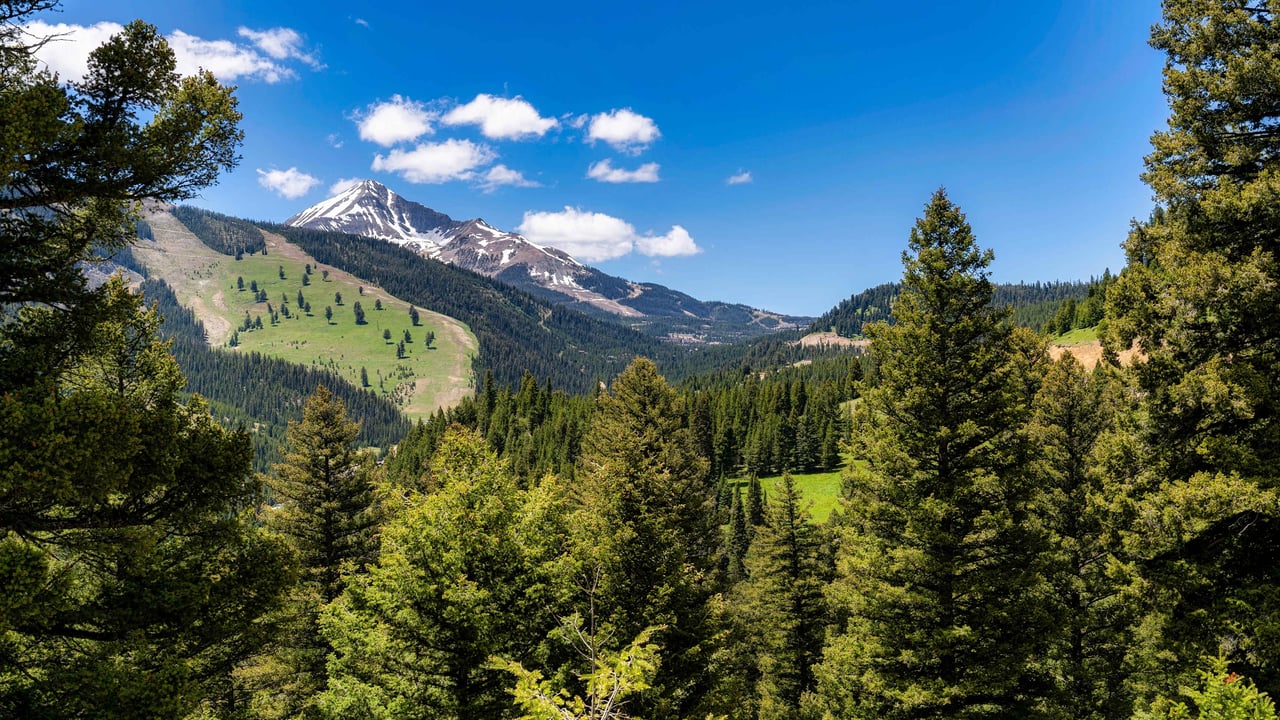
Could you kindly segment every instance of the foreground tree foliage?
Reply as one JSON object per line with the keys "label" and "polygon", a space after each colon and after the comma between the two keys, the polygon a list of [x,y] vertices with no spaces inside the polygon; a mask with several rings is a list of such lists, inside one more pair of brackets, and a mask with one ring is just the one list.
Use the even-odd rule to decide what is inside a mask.
{"label": "foreground tree foliage", "polygon": [[1025,431],[1034,386],[1032,369],[1044,351],[1028,344],[990,304],[991,286],[985,274],[993,253],[980,250],[960,210],[939,189],[911,232],[902,292],[894,308],[895,324],[871,326],[872,354],[879,360],[880,386],[866,391],[855,418],[856,453],[867,465],[849,478],[847,511],[838,546],[839,580],[832,595],[849,619],[829,646],[819,674],[818,700],[826,711],[839,718],[1029,718],[1048,690],[1048,676],[1042,660],[1051,617],[1041,559],[1047,539],[1032,518],[1035,489],[1028,473],[1029,448]]}
{"label": "foreground tree foliage", "polygon": [[555,540],[565,500],[553,482],[529,492],[519,490],[511,472],[474,433],[455,429],[445,434],[429,472],[431,487],[388,487],[389,517],[382,531],[380,556],[367,575],[349,575],[346,593],[330,607],[322,623],[325,636],[334,649],[329,688],[319,700],[328,713],[341,717],[493,719],[512,716],[508,675],[489,661],[494,655],[520,662],[547,657],[538,651],[555,625],[564,593],[554,580],[565,547]]}
{"label": "foreground tree foliage", "polygon": [[1280,19],[1275,2],[1165,0],[1163,22],[1153,30],[1152,44],[1167,54],[1164,88],[1171,107],[1168,129],[1155,135],[1145,177],[1161,203],[1149,221],[1134,226],[1125,247],[1130,263],[1108,295],[1108,347],[1117,351],[1136,343],[1146,356],[1133,370],[1141,400],[1130,419],[1132,445],[1114,454],[1113,470],[1127,485],[1128,548],[1141,575],[1137,595],[1147,601],[1135,682],[1140,696],[1170,692],[1189,681],[1198,658],[1225,652],[1228,660],[1270,693],[1280,690],[1280,645],[1275,641],[1280,610],[1280,512],[1275,493],[1280,459],[1280,267],[1280,64]]}
{"label": "foreground tree foliage", "polygon": [[580,459],[581,506],[574,522],[580,533],[579,552],[584,568],[600,570],[599,603],[607,615],[602,623],[614,637],[633,638],[648,627],[664,626],[654,639],[664,649],[652,690],[638,702],[639,714],[669,717],[691,711],[702,699],[708,680],[702,672],[708,637],[707,601],[715,587],[720,542],[714,519],[707,461],[696,452],[691,432],[685,424],[682,402],[651,361],[641,358],[632,362],[613,382],[609,392],[600,394]]}
{"label": "foreground tree foliage", "polygon": [[248,436],[219,428],[201,400],[179,401],[183,379],[155,334],[158,321],[118,280],[90,289],[78,265],[99,250],[120,247],[132,236],[132,215],[142,199],[175,200],[188,197],[234,163],[240,135],[234,97],[208,74],[178,78],[172,53],[152,27],[137,21],[91,55],[87,79],[70,87],[35,69],[29,39],[17,25],[53,2],[9,0],[0,4],[0,588],[0,715],[7,717],[182,717],[200,708],[213,713],[232,712],[238,700],[229,683],[230,669],[265,641],[258,619],[275,607],[285,582],[286,549],[250,521],[261,488],[251,474]]}
{"label": "foreground tree foliage", "polygon": [[1135,599],[1126,593],[1132,573],[1115,529],[1123,523],[1115,511],[1116,500],[1123,496],[1123,484],[1113,483],[1098,457],[1113,435],[1123,384],[1112,369],[1104,366],[1090,373],[1068,353],[1048,367],[1033,405],[1030,435],[1039,453],[1032,472],[1039,484],[1041,522],[1049,537],[1045,568],[1053,594],[1054,625],[1049,636],[1047,660],[1057,685],[1046,706],[1048,716],[1077,719],[1129,718],[1132,706],[1131,686],[1124,681],[1131,668],[1126,661],[1132,639],[1131,627],[1139,615]]}

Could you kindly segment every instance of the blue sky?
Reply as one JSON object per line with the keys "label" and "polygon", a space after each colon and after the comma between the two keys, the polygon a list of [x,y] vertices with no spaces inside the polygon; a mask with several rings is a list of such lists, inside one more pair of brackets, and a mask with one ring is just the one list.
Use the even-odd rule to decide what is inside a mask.
{"label": "blue sky", "polygon": [[1151,133],[1164,125],[1167,109],[1160,91],[1161,56],[1145,43],[1159,12],[1157,0],[1029,2],[846,2],[422,3],[64,0],[61,11],[41,16],[35,28],[74,31],[49,51],[48,62],[70,77],[89,46],[118,24],[142,17],[171,39],[183,68],[203,65],[237,88],[246,136],[241,164],[193,204],[241,217],[278,221],[328,196],[335,183],[373,177],[404,196],[460,219],[475,217],[567,250],[611,274],[664,284],[694,295],[797,314],[818,315],[854,292],[901,277],[900,257],[911,226],[934,189],[942,185],[966,213],[981,245],[994,249],[993,279],[1012,282],[1082,279],[1121,267],[1127,223],[1150,213],[1151,193],[1139,178]]}

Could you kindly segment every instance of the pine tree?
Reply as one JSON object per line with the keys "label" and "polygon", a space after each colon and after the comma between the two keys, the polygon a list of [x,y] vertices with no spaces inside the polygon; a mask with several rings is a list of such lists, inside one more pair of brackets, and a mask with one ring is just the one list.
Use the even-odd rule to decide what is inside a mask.
{"label": "pine tree", "polygon": [[1110,482],[1097,459],[1099,442],[1114,423],[1116,382],[1111,370],[1103,366],[1090,374],[1069,353],[1049,366],[1034,403],[1031,434],[1041,457],[1033,471],[1040,481],[1044,523],[1051,539],[1047,574],[1054,591],[1056,621],[1048,656],[1059,685],[1048,706],[1061,717],[1095,720],[1129,718],[1133,702],[1126,678],[1131,667],[1124,661],[1131,648],[1131,629],[1137,615],[1137,604],[1124,591],[1123,573],[1116,572],[1124,555],[1112,529],[1121,524],[1111,505],[1123,493]]}
{"label": "pine tree", "polygon": [[616,378],[610,392],[601,394],[580,457],[580,475],[584,505],[577,519],[582,531],[579,549],[584,566],[601,568],[600,606],[609,612],[608,622],[617,637],[628,638],[651,626],[665,626],[656,639],[664,648],[653,697],[645,699],[654,716],[670,716],[699,702],[700,654],[705,651],[704,605],[711,594],[719,544],[714,520],[707,461],[696,453],[678,396],[648,359],[636,359]]}
{"label": "pine tree", "polygon": [[764,492],[758,475],[753,473],[749,478],[747,501],[745,506],[748,520],[752,528],[761,525],[765,522],[765,501]]}
{"label": "pine tree", "polygon": [[797,717],[802,696],[813,689],[815,681],[812,668],[820,660],[828,617],[823,588],[830,575],[825,563],[821,530],[814,524],[802,495],[789,472],[784,474],[768,506],[766,522],[757,530],[746,559],[750,581],[749,597],[754,605],[753,614],[762,620],[758,628],[762,637],[757,658],[759,677],[757,688],[760,720],[779,720]]}
{"label": "pine tree", "polygon": [[551,569],[564,558],[565,492],[553,481],[528,493],[520,491],[508,465],[497,458],[479,436],[456,427],[447,431],[431,461],[428,484],[397,485],[388,505],[390,515],[382,532],[381,554],[365,582],[350,583],[344,597],[330,608],[324,630],[334,645],[334,679],[320,699],[331,717],[509,718],[509,677],[491,661],[494,656],[527,657],[555,626],[562,609],[556,598],[566,592]]}
{"label": "pine tree", "polygon": [[732,497],[730,508],[726,555],[728,563],[728,578],[732,581],[745,579],[746,575],[744,560],[750,545],[751,536],[740,492],[735,485],[732,491]]}
{"label": "pine tree", "polygon": [[355,450],[359,423],[348,418],[343,402],[322,385],[304,406],[301,422],[290,422],[286,435],[285,461],[277,465],[268,480],[277,504],[265,512],[265,523],[288,541],[297,555],[300,577],[282,619],[284,629],[270,653],[241,673],[245,683],[256,690],[254,703],[259,715],[268,717],[290,717],[313,712],[317,694],[328,684],[326,664],[332,646],[320,633],[319,619],[322,609],[342,592],[344,575],[363,571],[376,557],[375,532],[377,522],[371,479],[372,461]]}
{"label": "pine tree", "polygon": [[131,22],[88,57],[84,81],[65,85],[37,68],[36,45],[57,40],[33,37],[32,16],[57,4],[46,0],[5,2],[0,27],[0,153],[4,160],[0,216],[0,511],[0,717],[187,717],[203,703],[212,714],[224,712],[229,670],[262,642],[262,615],[274,608],[286,578],[284,548],[242,514],[260,498],[260,487],[250,472],[252,451],[248,434],[220,428],[201,399],[180,396],[185,381],[156,333],[160,320],[118,278],[90,288],[81,267],[136,240],[134,219],[142,199],[174,203],[192,197],[234,165],[241,136],[235,96],[207,73],[179,77],[173,51],[153,26]]}
{"label": "pine tree", "polygon": [[1132,369],[1142,401],[1127,425],[1138,462],[1124,464],[1132,548],[1140,559],[1144,597],[1152,601],[1142,652],[1146,691],[1169,693],[1192,678],[1196,658],[1231,648],[1229,659],[1271,693],[1280,691],[1280,646],[1270,640],[1280,608],[1280,509],[1273,497],[1280,465],[1280,438],[1273,418],[1280,416],[1280,207],[1280,69],[1274,61],[1280,44],[1280,17],[1273,2],[1166,0],[1161,23],[1153,28],[1151,44],[1165,53],[1164,88],[1171,110],[1167,129],[1154,135],[1144,177],[1160,204],[1147,222],[1135,224],[1125,245],[1129,263],[1107,294],[1107,347],[1116,352],[1137,343],[1146,357]]}
{"label": "pine tree", "polygon": [[837,718],[1028,718],[1047,691],[1043,655],[1049,617],[1045,580],[1039,571],[1045,540],[1028,517],[1035,492],[1027,472],[1028,445],[1023,428],[1029,409],[1027,365],[1035,360],[1005,320],[1005,313],[990,306],[992,289],[986,273],[993,253],[979,249],[963,214],[939,189],[911,232],[901,293],[893,309],[894,324],[868,327],[881,377],[878,387],[867,388],[857,411],[856,454],[867,463],[849,479],[835,595],[849,616],[845,629],[834,637],[819,672],[821,704]]}

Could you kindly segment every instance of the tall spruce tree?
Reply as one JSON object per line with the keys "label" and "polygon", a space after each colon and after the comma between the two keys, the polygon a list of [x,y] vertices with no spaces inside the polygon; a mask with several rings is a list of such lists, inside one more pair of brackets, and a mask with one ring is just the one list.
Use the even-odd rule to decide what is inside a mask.
{"label": "tall spruce tree", "polygon": [[1280,510],[1274,493],[1280,472],[1280,305],[1280,63],[1280,10],[1274,2],[1165,0],[1162,22],[1153,28],[1151,45],[1166,53],[1164,88],[1171,110],[1167,129],[1155,134],[1144,177],[1160,202],[1149,221],[1135,225],[1126,243],[1128,265],[1108,293],[1108,346],[1115,351],[1136,343],[1146,356],[1133,367],[1141,402],[1130,422],[1136,462],[1126,463],[1128,543],[1141,574],[1140,596],[1148,602],[1139,685],[1143,694],[1170,693],[1192,679],[1198,657],[1226,651],[1231,662],[1268,692],[1280,692],[1280,646],[1274,641],[1280,609]]}
{"label": "tall spruce tree", "polygon": [[893,310],[893,322],[868,328],[882,381],[866,390],[856,413],[855,455],[865,461],[849,480],[833,597],[849,617],[845,628],[833,637],[819,671],[818,705],[837,718],[1028,718],[1048,690],[1041,662],[1049,617],[1040,557],[1045,541],[1029,517],[1033,489],[1027,471],[1028,444],[1024,429],[1030,405],[1028,368],[1038,356],[1006,322],[1006,312],[992,308],[987,269],[994,254],[979,249],[963,214],[939,189],[911,231],[901,294]]}
{"label": "tall spruce tree", "polygon": [[825,561],[823,530],[813,522],[802,494],[788,472],[774,488],[766,513],[766,521],[757,530],[746,560],[749,576],[747,597],[759,622],[756,629],[761,635],[757,660],[759,678],[756,688],[760,720],[784,720],[798,716],[802,696],[814,688],[813,666],[820,660],[828,616],[823,589],[831,574]]}
{"label": "tall spruce tree", "polygon": [[478,434],[455,427],[447,430],[431,460],[429,493],[420,484],[397,487],[381,539],[381,554],[367,576],[352,579],[343,597],[328,609],[323,630],[335,648],[332,681],[320,700],[330,716],[447,720],[495,720],[513,716],[507,673],[492,663],[496,655],[518,662],[547,662],[556,667],[562,660],[541,646],[564,610],[559,600],[568,592],[558,581],[558,564],[566,562],[565,531],[566,499],[554,479],[526,492],[520,490],[507,462],[499,460]]}
{"label": "tall spruce tree", "polygon": [[1058,689],[1048,704],[1050,716],[1083,720],[1116,720],[1130,717],[1133,703],[1127,676],[1130,669],[1125,660],[1129,651],[1136,604],[1125,592],[1126,580],[1122,559],[1125,555],[1114,529],[1119,524],[1112,505],[1122,492],[1103,470],[1097,455],[1107,433],[1113,433],[1119,384],[1113,369],[1104,366],[1090,373],[1069,353],[1049,366],[1034,403],[1031,435],[1039,451],[1035,472],[1042,493],[1043,521],[1050,538],[1047,573],[1054,592],[1056,621],[1048,656]]}
{"label": "tall spruce tree", "polygon": [[344,403],[321,384],[305,405],[301,421],[291,421],[286,432],[285,461],[276,465],[268,481],[276,503],[264,511],[266,525],[283,536],[295,551],[300,576],[280,621],[284,627],[270,653],[242,671],[244,683],[255,690],[255,706],[260,717],[317,717],[316,696],[327,686],[327,663],[332,647],[319,630],[320,612],[342,592],[345,575],[363,571],[376,555],[374,534],[377,521],[372,492],[371,458],[359,454],[354,446],[360,424],[347,416]]}
{"label": "tall spruce tree", "polygon": [[654,637],[663,650],[653,690],[640,700],[648,715],[673,717],[695,706],[703,692],[700,654],[706,651],[706,602],[713,590],[721,536],[715,524],[709,465],[696,451],[679,397],[648,359],[637,358],[615,379],[609,392],[601,394],[580,456],[582,498],[580,551],[588,568],[600,568],[599,605],[608,615],[607,621],[614,637],[627,639],[654,625],[665,628]]}

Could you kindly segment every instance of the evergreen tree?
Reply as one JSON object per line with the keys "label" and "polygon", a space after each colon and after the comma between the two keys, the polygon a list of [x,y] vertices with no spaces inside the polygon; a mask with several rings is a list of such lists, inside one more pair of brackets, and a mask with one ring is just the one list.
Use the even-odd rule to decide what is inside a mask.
{"label": "evergreen tree", "polygon": [[333,311],[331,306],[326,306],[324,312],[325,318],[327,323],[331,323],[333,315]]}
{"label": "evergreen tree", "polygon": [[762,621],[756,626],[761,635],[757,660],[759,677],[757,688],[760,720],[784,719],[798,717],[802,696],[814,688],[813,666],[820,660],[828,617],[823,588],[830,575],[824,559],[822,531],[813,522],[801,493],[789,473],[784,473],[768,506],[767,520],[757,531],[746,559],[749,576],[748,601],[755,605],[751,613]]}
{"label": "evergreen tree", "polygon": [[360,302],[356,301],[353,305],[352,309],[355,322],[358,325],[362,325],[366,324],[365,312],[362,307]]}
{"label": "evergreen tree", "polygon": [[565,560],[564,492],[552,481],[528,493],[520,491],[507,465],[496,458],[478,435],[454,427],[446,433],[430,464],[429,483],[394,487],[387,504],[390,515],[382,531],[381,552],[367,579],[351,582],[341,600],[330,608],[324,628],[335,649],[333,681],[320,699],[332,716],[478,720],[512,717],[507,674],[491,662],[494,656],[528,660],[555,626],[565,588],[557,584],[555,566]]}
{"label": "evergreen tree", "polygon": [[610,392],[601,394],[582,448],[580,478],[584,503],[576,521],[582,530],[579,549],[584,566],[601,568],[600,605],[608,614],[606,621],[617,637],[629,638],[652,626],[665,626],[657,638],[664,651],[654,686],[656,694],[645,699],[650,715],[671,717],[695,706],[703,693],[700,655],[706,651],[705,605],[711,593],[718,546],[707,461],[696,453],[680,400],[650,360],[637,358],[616,378]]}
{"label": "evergreen tree", "polygon": [[871,351],[880,365],[880,385],[866,390],[857,412],[856,454],[867,462],[850,477],[839,554],[840,577],[832,593],[849,617],[845,629],[834,637],[820,670],[819,699],[828,712],[838,718],[1029,718],[1047,692],[1043,655],[1049,616],[1041,567],[1044,539],[1029,518],[1034,489],[1027,472],[1028,446],[1023,428],[1029,408],[1027,365],[1035,360],[1005,320],[1005,312],[992,309],[987,270],[993,253],[980,250],[962,213],[939,189],[910,233],[902,291],[893,309],[894,325],[870,325]]}
{"label": "evergreen tree", "polygon": [[235,164],[240,135],[235,97],[208,73],[179,78],[173,52],[154,27],[136,20],[89,55],[84,81],[68,86],[36,68],[35,47],[53,39],[32,38],[31,16],[57,4],[43,0],[4,2],[0,20],[0,156],[4,158],[0,200],[0,566],[0,717],[185,717],[202,707],[213,714],[227,711],[229,670],[262,641],[262,614],[272,610],[287,579],[284,549],[242,515],[258,501],[260,487],[250,473],[251,447],[247,434],[219,428],[202,399],[181,400],[184,379],[156,335],[159,319],[118,279],[90,288],[80,266],[135,241],[134,216],[142,199],[173,202],[191,197]]}
{"label": "evergreen tree", "polygon": [[1146,356],[1132,368],[1142,401],[1127,425],[1138,462],[1124,463],[1130,541],[1142,574],[1141,596],[1151,604],[1141,653],[1145,693],[1170,693],[1193,678],[1195,658],[1228,649],[1230,660],[1268,692],[1280,691],[1280,646],[1271,640],[1280,610],[1280,510],[1274,498],[1280,464],[1280,436],[1273,418],[1280,416],[1280,207],[1280,67],[1274,62],[1280,43],[1280,22],[1274,2],[1166,0],[1161,23],[1153,28],[1151,44],[1165,53],[1164,88],[1171,109],[1167,130],[1155,134],[1144,177],[1160,204],[1147,222],[1135,225],[1125,245],[1129,263],[1108,293],[1106,346],[1119,351],[1136,343]]}
{"label": "evergreen tree", "polygon": [[360,424],[348,418],[344,403],[321,385],[304,406],[301,422],[290,422],[286,435],[285,461],[277,465],[268,480],[277,504],[265,511],[265,523],[286,539],[296,552],[300,575],[282,619],[285,628],[269,654],[241,673],[246,684],[255,689],[255,706],[259,715],[267,717],[314,716],[316,696],[326,685],[330,643],[320,634],[319,619],[321,610],[341,594],[344,575],[360,572],[374,560],[376,519],[371,478],[372,460],[358,453],[354,446]]}
{"label": "evergreen tree", "polygon": [[1119,524],[1111,505],[1123,492],[1108,479],[1096,457],[1103,434],[1113,427],[1116,402],[1113,372],[1104,366],[1090,374],[1068,353],[1049,366],[1035,401],[1030,433],[1041,455],[1034,474],[1040,478],[1044,524],[1050,535],[1048,577],[1054,590],[1056,620],[1049,656],[1059,688],[1048,706],[1057,717],[1099,720],[1128,718],[1133,703],[1126,677],[1130,669],[1125,660],[1130,647],[1132,625],[1137,614],[1134,599],[1125,595],[1123,573],[1118,572],[1123,554],[1112,529]]}
{"label": "evergreen tree", "polygon": [[751,538],[748,523],[740,492],[735,485],[731,497],[726,554],[728,566],[728,578],[732,581],[745,579],[746,575],[744,560],[750,545]]}
{"label": "evergreen tree", "polygon": [[749,480],[746,508],[748,521],[752,527],[762,525],[765,521],[765,501],[764,492],[758,475],[752,474]]}

